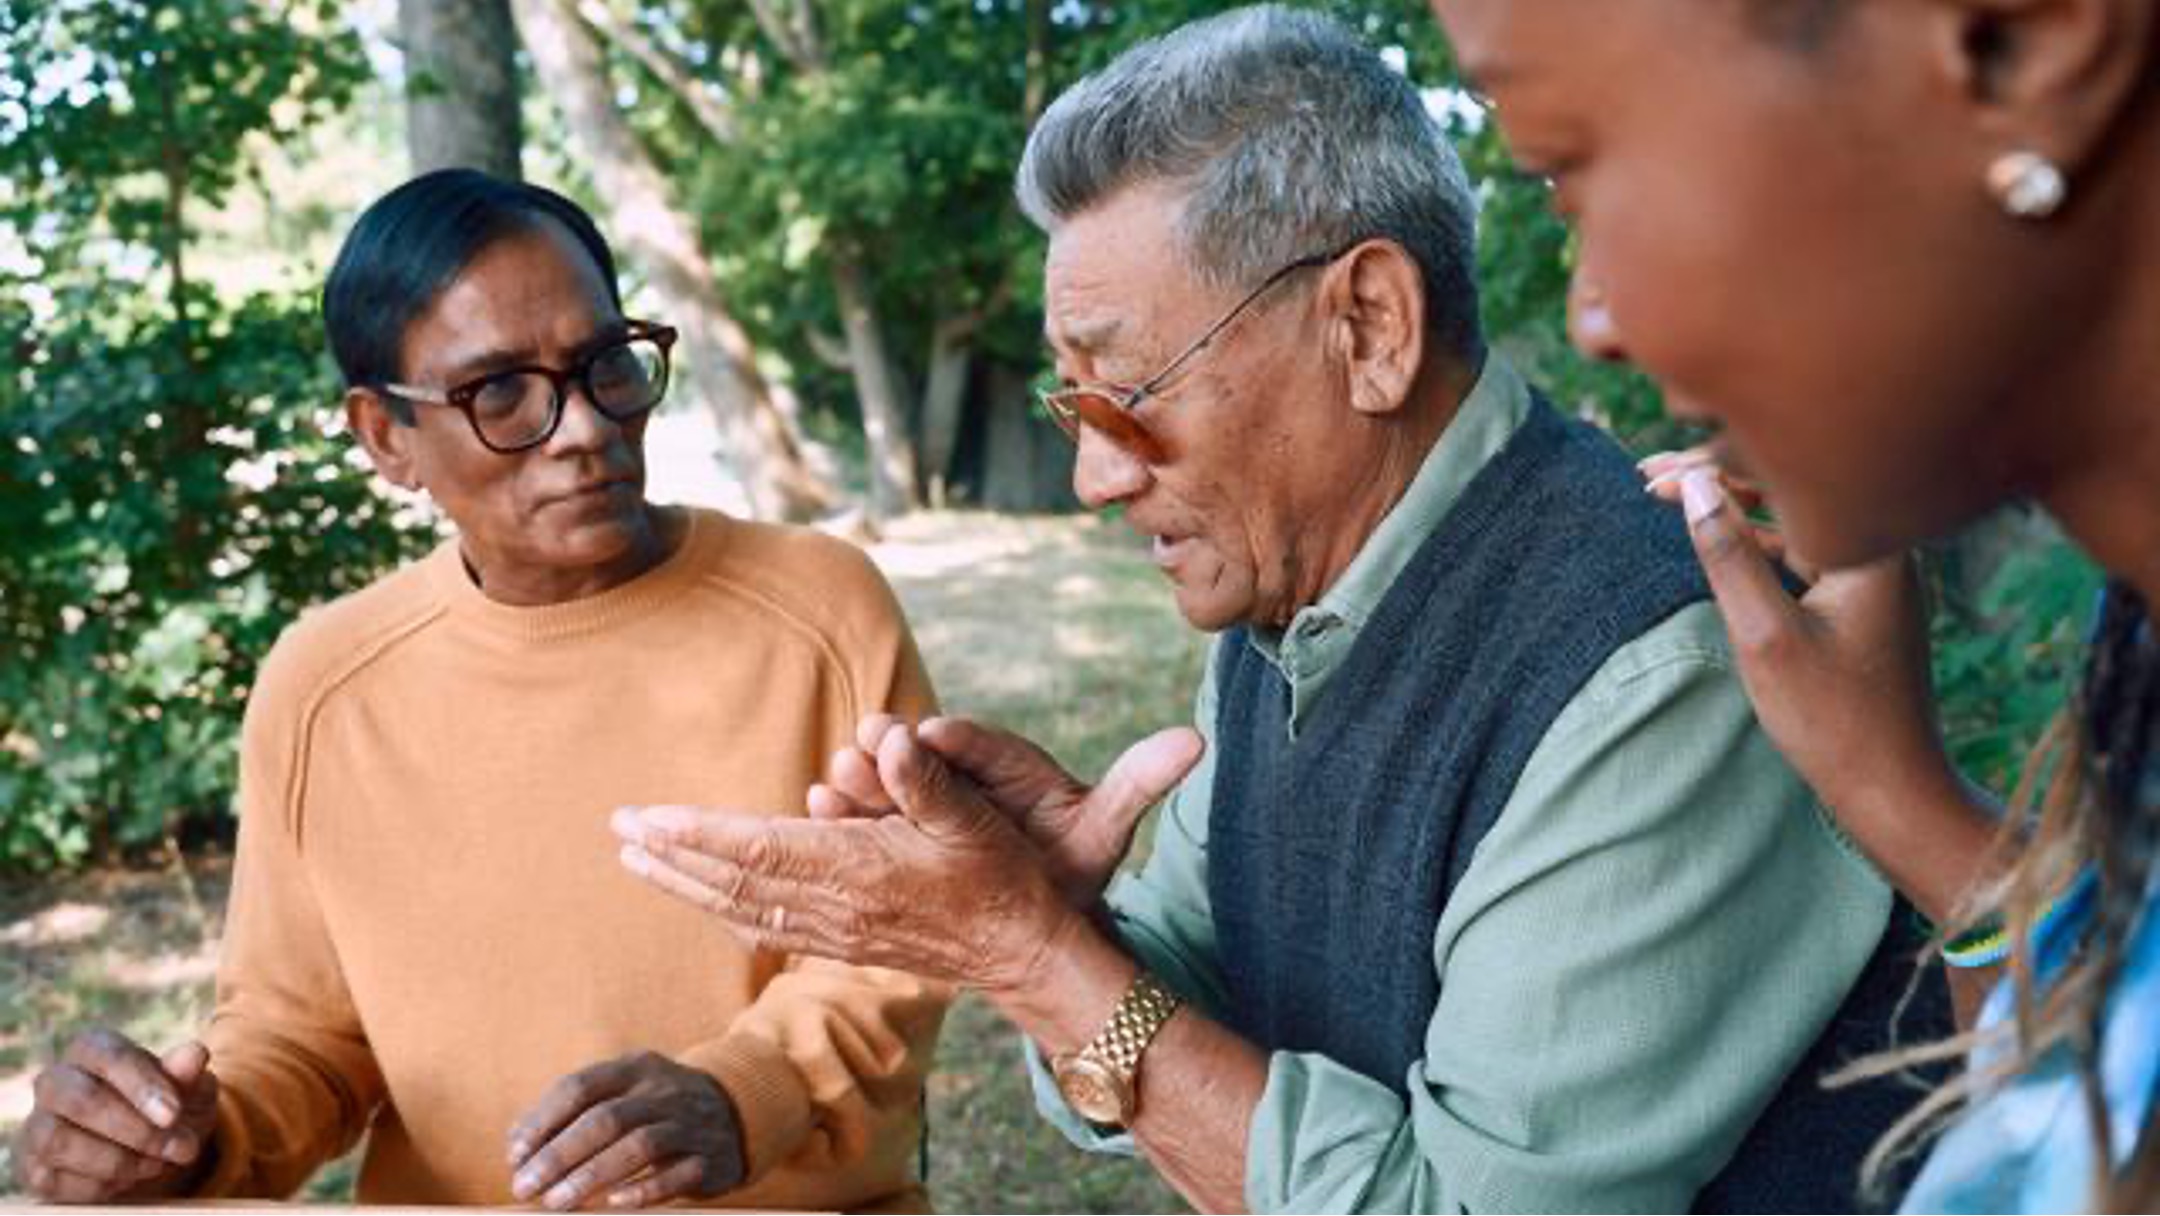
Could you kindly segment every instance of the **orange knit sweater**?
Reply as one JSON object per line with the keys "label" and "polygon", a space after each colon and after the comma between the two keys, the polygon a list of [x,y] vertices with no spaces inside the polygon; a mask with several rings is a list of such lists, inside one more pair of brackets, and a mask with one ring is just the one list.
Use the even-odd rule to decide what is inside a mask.
{"label": "orange knit sweater", "polygon": [[752,1181],[729,1204],[836,1208],[921,1203],[914,1168],[921,1090],[947,993],[909,976],[750,952],[708,917],[643,886],[619,867],[607,815],[620,804],[699,803],[800,815],[805,789],[865,712],[929,713],[933,694],[890,589],[858,550],[819,535],[693,512],[683,545],[660,568],[608,593],[562,605],[516,609],[487,600],[467,579],[455,544],[301,620],[276,645],[253,693],[243,738],[240,847],[209,1047],[223,1091],[209,1196],[283,1196],[367,1131],[358,1198],[367,1202],[509,1204],[509,1127],[559,1077],[629,1051],[654,1050],[715,1075],[741,1112]]}

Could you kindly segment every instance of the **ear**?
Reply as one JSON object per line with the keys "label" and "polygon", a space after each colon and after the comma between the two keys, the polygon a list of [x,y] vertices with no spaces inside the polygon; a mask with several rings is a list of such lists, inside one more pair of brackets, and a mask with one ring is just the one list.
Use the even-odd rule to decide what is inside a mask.
{"label": "ear", "polygon": [[1971,106],[1982,154],[1991,157],[2014,151],[2038,152],[2073,177],[2097,165],[2112,138],[2148,138],[2150,132],[2118,130],[2160,56],[2160,17],[2152,0],[1934,0],[1938,15],[1933,36],[1935,57]]}
{"label": "ear", "polygon": [[378,473],[386,480],[404,489],[417,489],[421,486],[415,441],[416,427],[408,410],[369,388],[350,388],[345,395],[344,404],[348,426],[361,443]]}
{"label": "ear", "polygon": [[1327,329],[1345,377],[1351,408],[1368,415],[1392,414],[1407,401],[1424,358],[1426,335],[1426,305],[1422,272],[1407,250],[1392,241],[1374,240],[1360,245],[1330,267],[1319,293],[1320,304],[1331,314]]}

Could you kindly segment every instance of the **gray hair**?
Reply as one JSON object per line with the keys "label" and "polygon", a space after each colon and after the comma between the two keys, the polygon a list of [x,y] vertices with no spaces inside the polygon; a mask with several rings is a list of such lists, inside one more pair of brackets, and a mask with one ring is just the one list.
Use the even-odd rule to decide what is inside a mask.
{"label": "gray hair", "polygon": [[1136,45],[1062,94],[1034,127],[1017,174],[1016,196],[1027,217],[1046,232],[1134,184],[1163,181],[1185,193],[1176,231],[1188,264],[1201,280],[1220,287],[1250,286],[1291,261],[1379,237],[1401,244],[1422,269],[1429,329],[1453,351],[1471,357],[1483,348],[1474,280],[1476,199],[1459,159],[1413,85],[1345,27],[1317,12],[1264,4],[1223,13]]}

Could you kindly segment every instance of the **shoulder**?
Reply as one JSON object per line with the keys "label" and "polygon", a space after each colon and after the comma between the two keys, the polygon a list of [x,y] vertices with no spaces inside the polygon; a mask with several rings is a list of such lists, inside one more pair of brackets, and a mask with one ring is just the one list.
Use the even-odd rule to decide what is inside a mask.
{"label": "shoulder", "polygon": [[[1637,810],[1649,819],[1724,840],[1758,837],[1798,844],[1825,863],[1856,872],[1873,885],[1881,879],[1778,749],[1757,720],[1715,601],[1695,601],[1614,652],[1559,715],[1531,762],[1536,767],[1566,766],[1570,758],[1627,774],[1619,783],[1645,794]],[[1642,752],[1640,761],[1621,761],[1610,752]],[[1734,802],[1755,804],[1751,813],[1730,814]]]}
{"label": "shoulder", "polygon": [[[249,693],[243,724],[241,791],[243,804],[281,807],[281,822],[297,835],[308,754],[327,703],[373,665],[444,617],[447,607],[435,589],[429,566],[444,559],[442,549],[434,556],[404,566],[358,591],[308,611],[286,628],[260,665]],[[251,815],[243,810],[243,826]]]}
{"label": "shoulder", "polygon": [[899,603],[884,575],[861,548],[810,528],[740,520],[712,513],[700,513],[700,581],[707,589],[745,601],[783,626],[812,635],[847,650],[860,646],[888,645],[906,631]]}
{"label": "shoulder", "polygon": [[308,712],[328,695],[403,642],[442,618],[448,607],[436,591],[429,567],[442,559],[442,550],[435,555],[407,565],[350,594],[306,611],[283,632],[259,668],[250,697],[250,720]]}
{"label": "shoulder", "polygon": [[1736,697],[1740,706],[1747,704],[1723,621],[1713,600],[1694,600],[1612,651],[1554,723],[1553,731],[1593,724],[1618,704],[1631,701],[1653,701],[1676,696],[1705,694]]}

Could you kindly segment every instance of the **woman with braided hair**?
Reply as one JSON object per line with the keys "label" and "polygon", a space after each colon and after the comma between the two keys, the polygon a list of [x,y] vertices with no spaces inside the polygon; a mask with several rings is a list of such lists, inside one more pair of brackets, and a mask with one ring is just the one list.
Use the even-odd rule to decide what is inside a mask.
{"label": "woman with braided hair", "polygon": [[[1550,180],[1581,241],[1572,329],[1579,346],[1655,374],[1677,415],[1718,427],[1716,443],[1647,470],[1684,507],[1762,720],[1852,836],[1917,906],[1950,930],[1945,954],[1962,975],[2001,973],[1969,1037],[1937,1051],[1969,1051],[1969,1065],[1885,1151],[1947,1123],[1904,1201],[1908,1210],[2157,1210],[2160,1149],[2153,1099],[2160,1052],[2160,766],[2152,754],[2160,674],[2149,606],[2160,601],[2160,7],[2152,0],[1585,0],[1432,0],[1466,72],[1492,100],[1519,165]],[[2111,574],[2083,688],[2025,781],[2042,792],[2007,818],[1982,803],[1949,767],[1931,719],[1923,624],[1902,552],[2017,499],[2038,502]],[[1780,534],[1766,538],[1729,490],[1740,465],[1778,511]],[[1795,599],[1766,558],[1821,574]]]}

